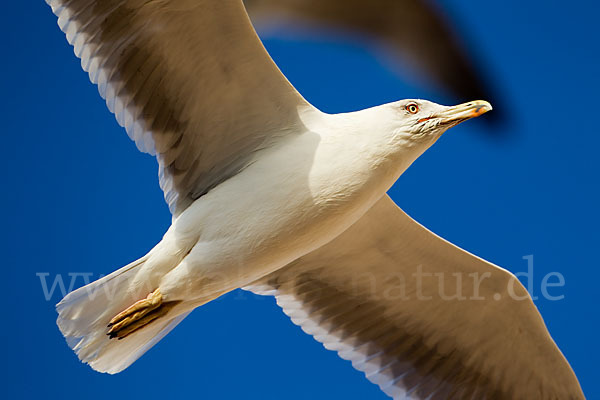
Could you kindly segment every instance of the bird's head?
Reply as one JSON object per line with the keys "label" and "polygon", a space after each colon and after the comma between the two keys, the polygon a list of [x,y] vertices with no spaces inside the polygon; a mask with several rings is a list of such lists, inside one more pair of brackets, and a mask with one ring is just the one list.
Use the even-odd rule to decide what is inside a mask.
{"label": "bird's head", "polygon": [[407,99],[385,104],[357,112],[355,116],[364,122],[356,125],[365,127],[362,132],[370,132],[366,136],[377,142],[380,146],[375,146],[375,158],[395,160],[394,164],[401,173],[424,152],[447,130],[467,120],[481,115],[493,109],[489,102],[478,100],[454,106],[445,106],[424,100]]}
{"label": "bird's head", "polygon": [[439,138],[446,130],[467,120],[481,115],[493,109],[490,103],[481,100],[473,101],[454,106],[444,106],[429,101],[408,99],[386,104],[393,109],[395,131],[394,134],[399,135],[402,141],[417,144],[421,143],[429,145]]}

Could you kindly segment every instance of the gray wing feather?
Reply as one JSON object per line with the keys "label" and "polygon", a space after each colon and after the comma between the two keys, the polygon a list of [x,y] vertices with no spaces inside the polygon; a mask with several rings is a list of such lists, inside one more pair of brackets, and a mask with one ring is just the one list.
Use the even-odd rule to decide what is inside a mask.
{"label": "gray wing feather", "polygon": [[[540,315],[525,289],[512,274],[464,251],[432,233],[417,223],[396,206],[388,196],[384,196],[372,209],[347,231],[330,243],[246,288],[260,294],[273,295],[286,314],[307,333],[312,335],[328,349],[335,351],[390,396],[399,399],[509,399],[513,400],[542,399],[584,399],[583,393],[571,368],[550,336]],[[457,283],[460,275],[462,284]]]}
{"label": "gray wing feather", "polygon": [[47,0],[81,63],[118,121],[141,151],[156,154],[159,164],[160,184],[173,215],[181,213],[191,202],[245,167],[251,160],[255,152],[269,145],[278,138],[290,134],[298,123],[297,107],[308,105],[281,73],[271,59],[254,31],[241,1],[235,0]]}

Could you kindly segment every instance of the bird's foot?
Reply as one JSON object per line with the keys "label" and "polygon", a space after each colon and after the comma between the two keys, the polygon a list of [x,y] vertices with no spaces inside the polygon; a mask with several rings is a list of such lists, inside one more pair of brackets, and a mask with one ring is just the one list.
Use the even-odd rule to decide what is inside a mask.
{"label": "bird's foot", "polygon": [[168,302],[164,303],[162,295],[159,289],[151,293],[144,299],[138,301],[111,319],[108,325],[109,330],[107,334],[111,339],[114,338],[122,339],[152,322],[153,321],[165,315],[177,302]]}

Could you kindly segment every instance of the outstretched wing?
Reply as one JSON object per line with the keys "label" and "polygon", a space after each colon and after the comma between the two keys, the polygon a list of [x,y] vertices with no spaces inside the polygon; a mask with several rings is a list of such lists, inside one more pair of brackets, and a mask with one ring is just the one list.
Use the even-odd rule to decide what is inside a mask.
{"label": "outstretched wing", "polygon": [[100,94],[140,150],[156,155],[159,162],[160,184],[173,215],[181,213],[191,202],[245,167],[256,151],[268,146],[279,137],[294,131],[298,123],[297,108],[308,105],[281,73],[262,45],[251,24],[241,0],[46,0],[58,18],[58,22],[92,82],[98,85]]}
{"label": "outstretched wing", "polygon": [[472,58],[464,49],[462,38],[453,30],[446,17],[428,0],[244,0],[249,13],[253,20],[259,27],[273,25],[278,20],[291,21],[310,26],[323,26],[361,34],[368,38],[373,39],[378,49],[385,45],[403,61],[426,78],[452,93],[458,100],[467,101],[480,98],[490,99],[494,104],[500,103],[475,68]]}
{"label": "outstretched wing", "polygon": [[307,333],[348,361],[390,396],[399,399],[504,399],[519,400],[542,399],[584,399],[583,393],[571,368],[551,338],[539,313],[524,288],[512,274],[466,252],[428,231],[399,209],[388,196],[384,196],[374,207],[346,232],[327,245],[245,288],[260,294],[274,295],[286,314]]}

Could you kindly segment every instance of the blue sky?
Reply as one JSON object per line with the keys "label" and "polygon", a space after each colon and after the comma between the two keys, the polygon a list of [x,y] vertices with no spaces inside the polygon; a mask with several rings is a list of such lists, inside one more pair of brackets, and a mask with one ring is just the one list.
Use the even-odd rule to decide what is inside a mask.
{"label": "blue sky", "polygon": [[[106,399],[110,397],[303,399],[308,398],[384,399],[384,395],[345,362],[294,326],[271,299],[236,291],[196,311],[155,348],[124,373],[114,376],[99,374],[80,363],[65,344],[55,324],[54,304],[62,298],[58,289],[46,300],[39,273],[45,273],[50,284],[57,274],[82,273],[97,278],[141,256],[160,240],[171,219],[157,183],[155,161],[137,150],[111,116],[75,58],[43,0],[10,2],[2,6],[0,72],[3,154],[2,238],[4,319],[1,334],[4,342],[2,383],[4,398]],[[534,0],[473,3],[469,0],[443,0],[440,5],[450,13],[484,63],[485,72],[505,97],[511,120],[498,128],[475,120],[450,131],[401,178],[391,192],[395,200],[421,223],[462,247],[515,272],[527,271],[525,256],[534,255],[533,292],[539,296],[542,277],[556,271],[565,277],[565,287],[552,289],[552,295],[565,295],[561,301],[536,300],[550,331],[576,372],[588,398],[600,398],[597,380],[598,293],[600,270],[597,257],[600,193],[598,185],[600,132],[598,109],[600,58],[596,20],[600,6],[591,0],[567,7],[563,1]],[[354,110],[402,98],[421,97],[448,104],[449,100],[429,87],[405,81],[356,44],[332,39],[320,41],[313,36],[310,40],[272,39],[265,42],[278,64],[307,99],[327,113]],[[484,135],[489,129],[507,131],[507,135]],[[73,275],[76,288],[83,283],[82,275]]]}

